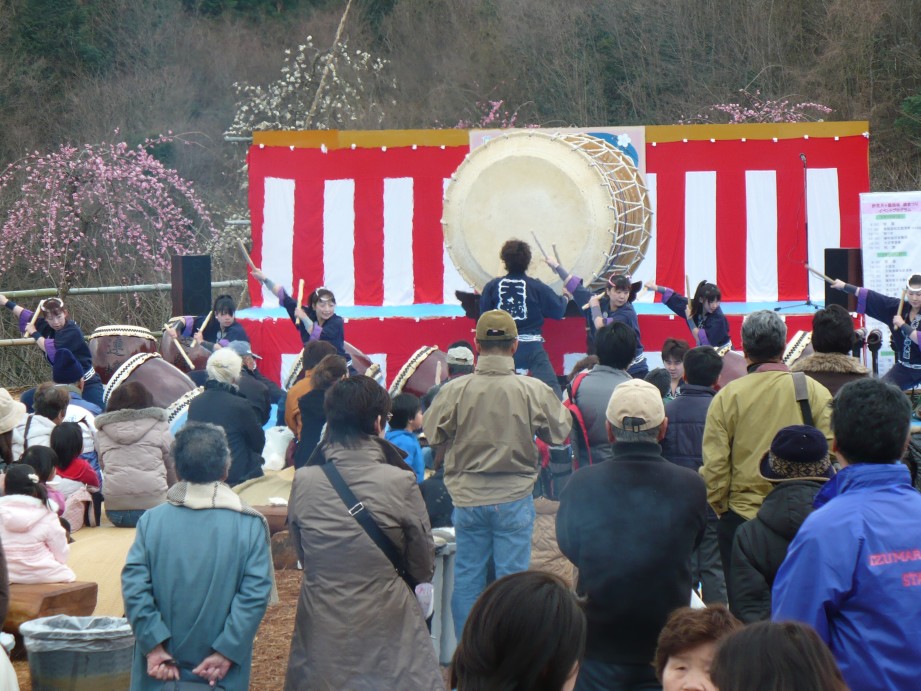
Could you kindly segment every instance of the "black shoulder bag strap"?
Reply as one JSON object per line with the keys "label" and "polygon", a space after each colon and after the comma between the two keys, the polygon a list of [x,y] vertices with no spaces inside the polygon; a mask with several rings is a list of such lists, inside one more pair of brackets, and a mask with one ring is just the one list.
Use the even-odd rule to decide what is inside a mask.
{"label": "black shoulder bag strap", "polygon": [[808,426],[814,426],[814,423],[808,398],[808,389],[805,372],[792,372],[794,385],[795,397],[801,408],[804,424]]}
{"label": "black shoulder bag strap", "polygon": [[28,436],[33,417],[34,414],[29,414],[26,421],[23,434],[23,450],[22,455],[19,460],[23,457],[28,450],[29,446],[29,441]]}
{"label": "black shoulder bag strap", "polygon": [[404,580],[412,591],[418,583],[405,569],[402,556],[394,543],[387,537],[366,508],[355,496],[335,466],[330,460],[321,467],[351,516],[358,522],[375,544],[389,560],[400,577]]}

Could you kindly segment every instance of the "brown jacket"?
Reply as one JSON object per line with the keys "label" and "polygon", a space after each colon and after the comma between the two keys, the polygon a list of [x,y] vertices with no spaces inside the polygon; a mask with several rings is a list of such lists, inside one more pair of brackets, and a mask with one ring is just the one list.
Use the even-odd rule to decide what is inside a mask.
{"label": "brown jacket", "polygon": [[848,355],[837,353],[815,353],[797,361],[790,367],[791,371],[801,371],[817,381],[827,388],[834,397],[840,388],[851,381],[869,377],[869,370],[858,360]]}
{"label": "brown jacket", "polygon": [[564,580],[570,588],[574,588],[576,580],[575,567],[562,553],[557,542],[556,531],[556,518],[560,502],[541,497],[534,500],[535,514],[530,565],[529,569],[543,571],[555,574]]}
{"label": "brown jacket", "polygon": [[312,389],[311,372],[313,370],[308,370],[303,377],[289,388],[285,402],[285,421],[287,426],[294,433],[296,438],[300,440],[301,430],[301,417],[298,403],[300,398],[308,393]]}
{"label": "brown jacket", "polygon": [[166,409],[153,407],[139,410],[126,409],[100,415],[95,420],[100,463],[104,476],[105,505],[107,510],[144,510],[152,508],[166,502],[167,489],[177,481],[170,449],[173,437],[169,430]]}
{"label": "brown jacket", "polygon": [[[290,535],[304,570],[285,684],[286,691],[305,689],[409,689],[427,691],[445,688],[419,603],[384,554],[349,513],[320,466],[305,466],[296,472],[289,503]],[[321,446],[327,461],[334,463],[353,493],[405,555],[407,569],[419,582],[431,582],[434,572],[434,544],[424,503],[413,473],[389,464],[403,458],[394,445],[375,437],[365,437],[354,449],[328,443]]]}

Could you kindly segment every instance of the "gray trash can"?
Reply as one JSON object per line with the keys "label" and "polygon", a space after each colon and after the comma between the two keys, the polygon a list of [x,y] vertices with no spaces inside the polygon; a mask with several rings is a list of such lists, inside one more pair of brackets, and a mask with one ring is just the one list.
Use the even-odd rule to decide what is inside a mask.
{"label": "gray trash can", "polygon": [[23,623],[20,627],[28,657],[33,691],[123,691],[129,687],[135,642],[130,626],[125,618],[105,617],[77,617],[65,615],[56,615]]}

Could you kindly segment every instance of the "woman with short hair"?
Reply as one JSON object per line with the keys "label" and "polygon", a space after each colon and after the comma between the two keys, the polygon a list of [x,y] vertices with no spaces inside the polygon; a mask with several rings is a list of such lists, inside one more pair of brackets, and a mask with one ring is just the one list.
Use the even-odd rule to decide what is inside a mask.
{"label": "woman with short hair", "polygon": [[254,637],[275,588],[267,522],[224,483],[230,468],[230,455],[224,430],[214,425],[189,423],[177,434],[172,450],[180,481],[169,490],[166,503],[148,510],[140,517],[135,538],[121,576],[126,615],[137,641],[131,678],[132,691],[159,691],[167,680],[205,681],[230,691],[248,691]]}

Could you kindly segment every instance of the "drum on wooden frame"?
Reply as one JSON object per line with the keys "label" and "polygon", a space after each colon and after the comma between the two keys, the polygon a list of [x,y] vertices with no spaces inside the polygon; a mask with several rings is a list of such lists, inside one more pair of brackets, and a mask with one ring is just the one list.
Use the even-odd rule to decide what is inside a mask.
{"label": "drum on wooden frame", "polygon": [[157,343],[155,338],[149,330],[143,327],[128,325],[105,325],[97,328],[86,340],[92,357],[93,367],[103,384],[107,384],[117,369],[133,356],[140,353],[151,353],[157,351]]}
{"label": "drum on wooden frame", "polygon": [[129,381],[135,381],[144,385],[150,392],[153,398],[153,404],[158,407],[167,408],[182,396],[197,387],[187,375],[163,359],[159,353],[139,353],[129,359],[116,371],[104,389],[103,400],[107,403],[113,391],[119,386]]}

